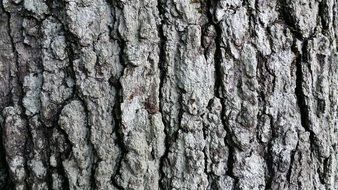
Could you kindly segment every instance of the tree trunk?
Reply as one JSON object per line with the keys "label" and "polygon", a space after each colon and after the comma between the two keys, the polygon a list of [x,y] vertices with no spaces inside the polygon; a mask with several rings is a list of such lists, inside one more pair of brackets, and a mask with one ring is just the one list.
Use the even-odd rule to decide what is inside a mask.
{"label": "tree trunk", "polygon": [[33,190],[53,189],[90,190],[131,189],[160,189],[289,190],[333,190],[338,189],[338,153],[337,149],[338,105],[338,56],[337,52],[338,16],[338,0],[111,0],[0,0],[0,119],[1,131],[0,162],[0,189]]}

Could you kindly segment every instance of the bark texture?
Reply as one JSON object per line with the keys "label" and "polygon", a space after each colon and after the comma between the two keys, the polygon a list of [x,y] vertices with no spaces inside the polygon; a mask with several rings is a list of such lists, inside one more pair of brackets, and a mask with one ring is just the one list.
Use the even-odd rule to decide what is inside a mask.
{"label": "bark texture", "polygon": [[0,160],[0,189],[31,190],[59,189],[84,190],[220,189],[225,190],[338,190],[338,152],[337,148],[338,126],[338,55],[337,51],[338,19],[338,0],[84,0],[0,0],[0,121],[1,131]]}

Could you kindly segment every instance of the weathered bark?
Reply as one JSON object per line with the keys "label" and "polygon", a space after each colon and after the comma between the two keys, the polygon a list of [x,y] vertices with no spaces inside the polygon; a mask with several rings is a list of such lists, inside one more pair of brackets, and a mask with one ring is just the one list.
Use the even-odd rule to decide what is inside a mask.
{"label": "weathered bark", "polygon": [[338,55],[337,51],[338,17],[338,0],[129,0],[0,0],[0,120],[1,130],[0,161],[0,189],[34,190],[51,189],[147,189],[222,189],[226,190],[301,189],[338,190],[338,168],[337,133],[338,121]]}

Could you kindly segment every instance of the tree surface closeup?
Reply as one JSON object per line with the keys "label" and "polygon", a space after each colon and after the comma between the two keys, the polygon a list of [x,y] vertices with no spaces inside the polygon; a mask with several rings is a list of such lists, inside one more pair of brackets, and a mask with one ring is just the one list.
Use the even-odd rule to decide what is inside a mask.
{"label": "tree surface closeup", "polygon": [[9,190],[185,190],[338,190],[338,178],[338,0],[0,0],[0,189]]}

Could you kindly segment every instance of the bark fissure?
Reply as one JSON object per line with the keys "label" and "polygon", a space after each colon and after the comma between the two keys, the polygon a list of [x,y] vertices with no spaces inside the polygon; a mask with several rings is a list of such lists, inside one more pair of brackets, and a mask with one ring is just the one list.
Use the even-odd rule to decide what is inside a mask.
{"label": "bark fissure", "polygon": [[[220,27],[220,23],[216,22],[212,15],[210,11],[208,14],[209,20],[211,20],[216,32],[216,36],[215,41],[216,49],[214,58],[215,74],[215,97],[219,98],[222,106],[220,117],[223,126],[226,131],[225,144],[229,149],[228,157],[226,167],[227,165],[226,175],[234,179],[234,182],[231,189],[236,189],[239,180],[233,172],[233,168],[235,163],[234,157],[236,145],[233,141],[232,137],[232,133],[229,127],[228,120],[226,113],[226,97],[222,94],[223,88],[224,90],[223,77],[224,73],[222,73],[223,69],[222,70],[223,59],[222,50],[226,51],[223,43],[222,34],[222,28]],[[215,7],[210,7],[213,5],[212,0],[208,0],[208,4],[210,8],[209,10],[213,9],[216,10]]]}
{"label": "bark fissure", "polygon": [[[113,114],[112,112],[114,123],[114,130],[111,132],[115,133],[116,137],[115,143],[118,145],[119,149],[121,152],[118,158],[116,166],[116,169],[111,177],[112,184],[118,189],[121,190],[125,189],[119,184],[117,180],[117,176],[121,174],[121,171],[123,159],[127,154],[128,150],[126,146],[123,141],[124,141],[124,139],[122,129],[123,127],[121,117],[122,110],[121,109],[121,104],[123,101],[122,91],[123,89],[121,83],[120,78],[116,79],[116,78],[111,77],[109,82],[111,86],[115,87],[116,90],[114,107],[113,108]],[[114,39],[118,43],[119,49],[118,55],[119,61],[120,64],[124,66],[123,71],[127,68],[126,65],[125,57],[126,41],[121,37],[119,32],[117,32],[117,36],[112,36],[113,34],[114,28],[109,28],[110,32],[110,37]],[[114,9],[113,8],[120,2],[107,1],[109,5],[112,12],[112,17],[115,23],[117,20],[117,16]]]}
{"label": "bark fissure", "polygon": [[[114,85],[117,90],[116,97],[116,99],[113,111],[113,116],[115,123],[115,129],[114,131],[117,137],[116,139],[116,143],[119,147],[121,151],[121,154],[116,167],[116,170],[113,175],[111,179],[112,180],[112,184],[118,189],[120,190],[124,190],[124,189],[121,185],[120,186],[116,180],[117,174],[119,176],[122,163],[124,157],[128,152],[128,150],[123,142],[123,134],[121,130],[122,128],[121,120],[120,116],[122,112],[121,109],[121,103],[123,99],[122,98],[120,92],[121,94],[122,88],[120,82],[118,82],[118,83]],[[123,56],[124,55],[120,55],[120,60],[122,63]],[[123,54],[123,48],[121,48],[120,54]]]}
{"label": "bark fissure", "polygon": [[[3,182],[6,183],[2,185],[3,188],[7,188],[10,189],[14,187],[14,185],[9,173],[10,167],[9,169],[8,161],[6,161],[7,157],[4,143],[4,122],[2,122],[2,120],[0,120],[1,121],[0,126],[1,128],[0,132],[1,132],[0,138],[1,146],[0,144],[1,155],[3,163],[1,164],[5,165],[6,170],[5,171],[5,175],[7,175],[6,180]],[[13,38],[11,34],[10,20],[11,16],[9,12],[6,11],[4,6],[3,5],[2,1],[0,1],[0,9],[5,13],[7,17],[6,21],[7,23],[7,27],[8,27],[6,31],[9,37],[11,45],[11,52],[14,53],[14,57],[16,68],[18,64],[17,61],[17,54],[16,50],[14,46],[14,42]],[[8,83],[10,83],[9,88],[9,104],[4,106],[0,111],[1,115],[1,119],[3,115],[3,109],[8,106],[13,106],[15,105],[13,91],[11,82]],[[19,79],[17,75],[17,80]],[[11,75],[10,72],[9,75]]]}
{"label": "bark fissure", "polygon": [[32,142],[32,136],[30,132],[31,130],[29,126],[29,117],[25,114],[26,110],[26,109],[23,103],[24,93],[23,87],[23,83],[20,78],[24,76],[20,76],[21,70],[19,62],[19,56],[16,48],[16,44],[12,35],[13,35],[12,27],[11,22],[11,13],[5,10],[4,6],[3,9],[7,15],[8,19],[8,36],[9,34],[12,50],[14,54],[14,60],[17,73],[16,74],[16,82],[15,80],[18,90],[17,88],[16,95],[19,101],[15,102],[14,101],[14,106],[18,106],[20,109],[20,116],[24,121],[26,128],[26,132],[28,136],[29,137],[25,139],[24,148],[24,154],[23,156],[25,160],[24,164],[25,174],[26,172],[25,183],[24,181],[25,185],[29,190],[29,182],[28,180],[30,175],[30,171],[28,167],[29,156],[31,152]]}
{"label": "bark fissure", "polygon": [[[267,178],[266,187],[265,185],[265,190],[270,190],[272,189],[273,181],[275,176],[274,169],[273,155],[271,154],[273,146],[273,142],[276,138],[276,135],[274,131],[273,130],[271,138],[268,143],[267,145],[268,147],[266,152],[264,156],[265,156],[265,161],[266,159],[268,173]],[[273,129],[274,127],[273,119],[271,115],[268,115],[268,116],[270,119],[270,125]]]}
{"label": "bark fissure", "polygon": [[166,24],[164,5],[162,1],[163,0],[157,0],[157,9],[159,13],[160,24],[157,27],[158,32],[160,40],[159,45],[160,50],[159,55],[159,66],[160,76],[159,97],[160,102],[159,109],[159,110],[161,114],[161,119],[164,125],[165,143],[165,147],[164,154],[161,156],[159,166],[159,171],[160,175],[159,182],[159,187],[164,190],[167,186],[164,186],[162,182],[165,177],[165,173],[164,170],[166,159],[168,155],[170,147],[170,137],[168,131],[169,124],[166,121],[164,117],[162,109],[163,105],[162,98],[163,100],[163,91],[162,93],[166,72],[165,68],[166,56],[166,47],[165,49],[167,39],[166,38],[163,31],[164,24]]}
{"label": "bark fissure", "polygon": [[303,70],[304,64],[308,64],[306,59],[307,53],[307,49],[306,51],[307,45],[307,41],[306,39],[303,43],[302,48],[302,52],[298,52],[297,50],[294,50],[296,55],[297,55],[295,62],[296,68],[296,85],[295,92],[297,99],[297,103],[299,108],[301,120],[301,124],[306,131],[310,133],[311,152],[315,153],[316,149],[315,144],[316,143],[315,136],[314,132],[311,130],[310,126],[309,109],[307,105],[306,98],[306,97],[303,91],[304,88],[303,83],[304,78],[303,74]]}

